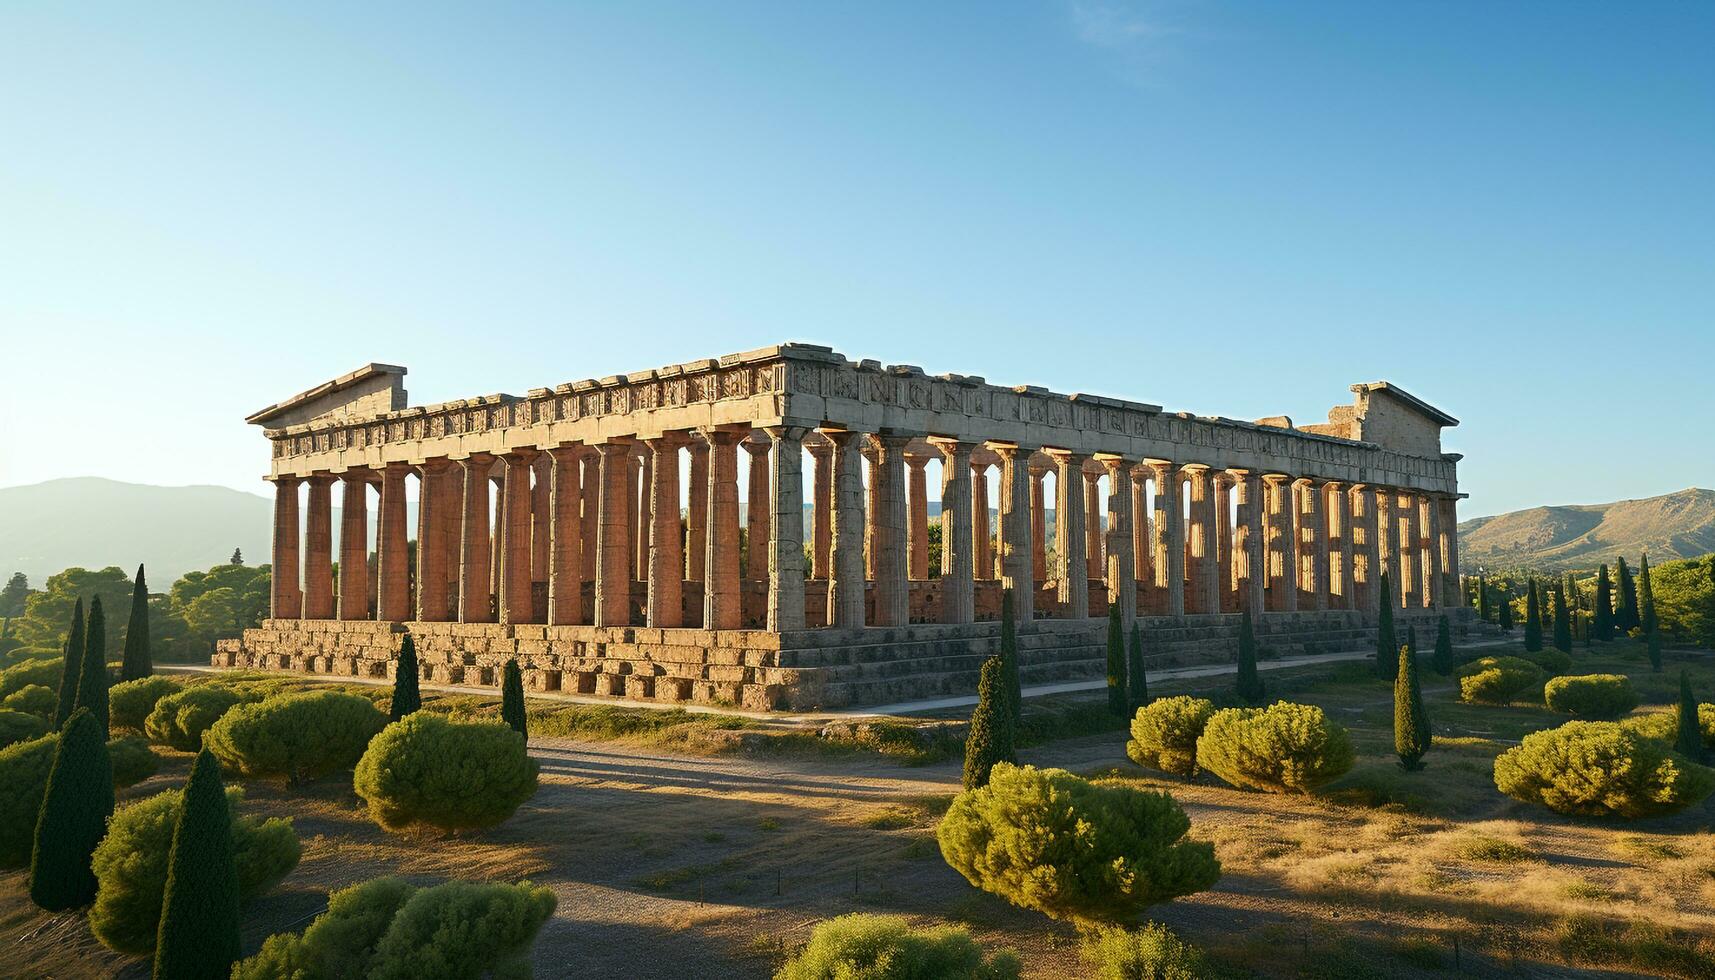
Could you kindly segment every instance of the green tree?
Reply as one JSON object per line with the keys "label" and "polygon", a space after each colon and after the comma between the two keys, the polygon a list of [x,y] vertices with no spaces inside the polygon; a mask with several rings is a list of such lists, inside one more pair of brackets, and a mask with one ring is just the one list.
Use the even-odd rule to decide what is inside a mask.
{"label": "green tree", "polygon": [[125,636],[122,660],[121,681],[135,680],[152,674],[152,660],[150,642],[149,599],[145,578],[144,566],[139,564],[134,581],[134,588],[129,619]]}
{"label": "green tree", "polygon": [[1693,694],[1687,671],[1683,667],[1681,671],[1679,700],[1677,710],[1677,728],[1675,750],[1695,762],[1701,763],[1705,761],[1705,752],[1702,742],[1698,704]]}
{"label": "green tree", "polygon": [[1126,654],[1121,615],[1117,603],[1110,603],[1108,613],[1107,648],[1107,674],[1106,679],[1109,711],[1117,717],[1125,717],[1127,713],[1127,702]]}
{"label": "green tree", "polygon": [[501,718],[514,731],[528,739],[528,723],[520,669],[515,659],[509,659],[505,665],[503,674]]}
{"label": "green tree", "polygon": [[1422,758],[1432,745],[1432,735],[1421,692],[1414,648],[1409,644],[1400,648],[1394,691],[1394,731],[1395,749],[1403,768],[1411,772],[1422,768]]}
{"label": "green tree", "polygon": [[1015,596],[1012,588],[1003,591],[1000,636],[1000,648],[999,652],[1004,674],[1004,691],[1007,701],[1008,711],[1015,731],[1022,729],[1022,698],[1021,679],[1014,613]]}
{"label": "green tree", "polygon": [[1534,652],[1542,650],[1543,644],[1543,634],[1541,612],[1536,583],[1534,577],[1527,582],[1526,611],[1524,630],[1524,646],[1527,651]]}
{"label": "green tree", "polygon": [[29,596],[24,614],[15,625],[22,645],[26,647],[56,647],[60,645],[68,629],[77,600],[83,599],[86,612],[89,601],[99,594],[112,627],[108,632],[105,658],[114,659],[120,650],[123,638],[117,625],[128,620],[134,585],[125,572],[116,566],[94,571],[74,566],[48,577],[43,589]]}
{"label": "green tree", "polygon": [[1128,694],[1128,706],[1130,714],[1135,715],[1136,711],[1149,703],[1149,699],[1143,649],[1142,633],[1140,625],[1134,620],[1131,631],[1127,672]]}
{"label": "green tree", "polygon": [[1629,567],[1623,555],[1617,559],[1617,595],[1615,600],[1613,620],[1615,628],[1622,633],[1640,627],[1640,618],[1638,610],[1638,597],[1635,583]]}
{"label": "green tree", "polygon": [[1613,639],[1615,627],[1615,618],[1612,604],[1611,583],[1608,566],[1604,563],[1599,566],[1594,605],[1594,617],[1591,627],[1591,633],[1594,640],[1607,643]]}
{"label": "green tree", "polygon": [[105,660],[106,641],[105,618],[101,596],[97,595],[91,601],[86,627],[85,649],[81,660],[74,709],[87,708],[96,720],[104,742],[110,735],[107,666]]}
{"label": "green tree", "polygon": [[412,636],[408,632],[402,639],[399,657],[395,667],[395,682],[389,710],[389,721],[396,721],[421,708],[420,683],[420,672]]}
{"label": "green tree", "polygon": [[70,621],[70,626],[65,638],[61,677],[54,723],[56,728],[62,727],[71,715],[76,702],[83,655],[85,647],[85,628],[83,603],[80,597],[76,602]]}
{"label": "green tree", "polygon": [[1563,587],[1553,592],[1553,646],[1562,652],[1570,653],[1572,649],[1572,638],[1570,620]]}
{"label": "green tree", "polygon": [[1498,617],[1498,624],[1503,632],[1510,633],[1514,625],[1514,610],[1510,590],[1499,590]]}
{"label": "green tree", "polygon": [[1493,622],[1490,605],[1489,594],[1485,575],[1479,574],[1477,581],[1477,602],[1479,619],[1485,622]]}
{"label": "green tree", "polygon": [[218,759],[205,747],[193,764],[173,836],[154,960],[154,977],[190,980],[225,980],[241,954],[238,878],[231,831],[231,817]]}
{"label": "green tree", "polygon": [[1262,703],[1265,697],[1265,688],[1258,671],[1256,656],[1256,644],[1250,611],[1247,607],[1241,615],[1237,657],[1237,670],[1235,688],[1236,695],[1242,702],[1253,705]]}
{"label": "green tree", "polygon": [[1397,668],[1397,650],[1399,645],[1394,626],[1394,603],[1389,574],[1385,571],[1380,574],[1378,588],[1378,625],[1376,649],[1376,672],[1381,678],[1391,680]]}
{"label": "green tree", "polygon": [[1447,676],[1452,673],[1454,666],[1449,617],[1443,613],[1438,620],[1437,634],[1432,659],[1432,667],[1439,676]]}
{"label": "green tree", "polygon": [[105,833],[107,820],[114,808],[113,776],[105,737],[90,711],[79,709],[67,721],[58,740],[37,823],[29,881],[29,894],[37,906],[50,911],[62,911],[86,905],[95,898],[97,884],[90,859]]}
{"label": "green tree", "polygon": [[31,592],[26,575],[22,572],[14,572],[4,587],[0,589],[0,618],[10,618],[20,616],[24,613],[27,600]]}
{"label": "green tree", "polygon": [[1658,629],[1659,623],[1654,596],[1651,570],[1647,553],[1642,558],[1637,582],[1639,625],[1646,635],[1653,633]]}
{"label": "green tree", "polygon": [[244,566],[244,560],[241,549],[236,547],[229,560],[228,564],[235,566]]}
{"label": "green tree", "polygon": [[1012,727],[1008,716],[1004,685],[1004,670],[998,659],[992,657],[984,661],[981,669],[978,688],[978,702],[973,712],[966,740],[963,776],[964,789],[970,790],[987,784],[994,765],[999,762],[1015,762],[1015,747]]}

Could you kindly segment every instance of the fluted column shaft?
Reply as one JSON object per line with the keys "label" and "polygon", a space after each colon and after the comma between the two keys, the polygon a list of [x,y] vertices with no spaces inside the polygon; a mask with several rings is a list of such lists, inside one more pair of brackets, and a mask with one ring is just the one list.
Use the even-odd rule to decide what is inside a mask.
{"label": "fluted column shaft", "polygon": [[741,435],[719,430],[699,432],[709,451],[708,482],[703,491],[707,500],[707,517],[703,629],[739,629],[743,625],[737,494],[737,444]]}
{"label": "fluted column shaft", "polygon": [[628,523],[630,515],[628,497],[631,444],[627,441],[606,442],[598,446],[600,475],[599,479],[594,626],[624,626],[630,623],[631,556]]}
{"label": "fluted column shaft", "polygon": [[1180,500],[1180,478],[1178,468],[1171,463],[1153,464],[1155,488],[1155,580],[1158,594],[1164,596],[1164,614],[1172,616],[1183,616],[1186,610],[1185,593],[1185,529]]}
{"label": "fluted column shaft", "polygon": [[1101,474],[1097,472],[1084,472],[1083,477],[1083,497],[1085,513],[1085,553],[1088,579],[1101,579],[1105,577],[1104,540],[1102,526],[1103,505],[1100,487]]}
{"label": "fluted column shaft", "polygon": [[597,576],[598,552],[599,505],[601,484],[600,455],[595,449],[586,447],[580,456],[581,479],[580,484],[581,575],[582,580],[593,583]]}
{"label": "fluted column shaft", "polygon": [[1047,470],[1031,465],[1029,469],[1031,490],[1030,495],[1032,559],[1032,593],[1035,589],[1034,583],[1047,581],[1048,576],[1047,555],[1045,477]]}
{"label": "fluted column shaft", "polygon": [[411,618],[410,572],[405,481],[410,466],[402,463],[388,464],[382,471],[377,535],[378,595],[376,619],[387,622],[403,622]]}
{"label": "fluted column shaft", "polygon": [[971,491],[972,495],[972,545],[974,560],[974,577],[986,581],[995,577],[995,566],[990,518],[990,506],[987,477],[988,464],[973,462],[972,467]]}
{"label": "fluted column shaft", "polygon": [[331,503],[331,488],[334,477],[326,474],[314,474],[308,480],[304,559],[304,594],[301,618],[308,620],[332,619],[334,615]]}
{"label": "fluted column shaft", "polygon": [[1378,542],[1376,495],[1373,487],[1356,483],[1349,492],[1351,511],[1351,534],[1354,558],[1353,567],[1354,597],[1356,607],[1368,616],[1377,611],[1376,589],[1381,571]]}
{"label": "fluted column shaft", "polygon": [[1106,578],[1109,602],[1117,605],[1122,619],[1122,627],[1128,637],[1137,612],[1137,583],[1133,552],[1134,497],[1131,473],[1135,461],[1122,458],[1103,459],[1109,482],[1107,510],[1108,524],[1106,531]]}
{"label": "fluted column shaft", "polygon": [[972,475],[969,458],[974,446],[966,442],[945,441],[937,444],[944,454],[942,508],[942,541],[944,558],[941,579],[943,602],[942,622],[953,624],[968,623],[974,621],[974,557],[972,551],[971,513],[972,495],[970,490]]}
{"label": "fluted column shaft", "polygon": [[564,445],[549,450],[549,524],[548,621],[550,625],[582,625],[585,621],[582,587],[583,549],[580,467],[581,446]]}
{"label": "fluted column shaft", "polygon": [[1230,608],[1237,610],[1237,590],[1234,530],[1231,519],[1233,512],[1231,479],[1224,472],[1211,471],[1214,501],[1214,548],[1219,610],[1225,612]]}
{"label": "fluted column shaft", "polygon": [[1133,522],[1132,529],[1134,570],[1138,581],[1138,592],[1145,595],[1154,582],[1153,565],[1153,543],[1148,516],[1147,470],[1134,467],[1126,479],[1131,489]]}
{"label": "fluted column shaft", "polygon": [[767,614],[767,630],[777,633],[805,629],[803,484],[802,469],[804,427],[776,426],[764,430],[773,443],[768,459],[770,495],[772,507]]}
{"label": "fluted column shaft", "polygon": [[823,434],[833,444],[831,466],[832,509],[829,573],[827,593],[827,623],[837,628],[862,628],[865,623],[865,592],[863,552],[865,491],[862,478],[861,434],[849,431],[831,431]]}
{"label": "fluted column shaft", "polygon": [[449,560],[445,532],[447,501],[445,477],[446,463],[443,459],[427,460],[418,470],[419,486],[416,564],[415,620],[423,622],[441,622],[446,620],[449,604],[447,589]]}
{"label": "fluted column shaft", "polygon": [[1206,614],[1219,612],[1219,568],[1216,560],[1214,526],[1215,520],[1212,475],[1208,467],[1197,465],[1184,468],[1190,495],[1189,504],[1188,564],[1186,572],[1194,592],[1186,611]]}
{"label": "fluted column shaft", "polygon": [[1422,562],[1418,511],[1412,496],[1402,491],[1394,491],[1397,531],[1396,538],[1397,560],[1400,571],[1400,600],[1404,608],[1420,607],[1423,603],[1421,592],[1422,580],[1421,572]]}
{"label": "fluted column shaft", "polygon": [[1439,515],[1430,498],[1424,494],[1416,494],[1414,500],[1419,513],[1420,549],[1422,556],[1422,605],[1428,608],[1439,608],[1443,604],[1441,599],[1442,569],[1441,555],[1439,547]]}
{"label": "fluted column shaft", "polygon": [[299,581],[299,561],[300,537],[298,495],[299,480],[292,477],[281,477],[274,481],[275,497],[271,563],[271,594],[270,617],[277,619],[298,619],[302,613],[302,593]]}
{"label": "fluted column shaft", "polygon": [[829,579],[831,568],[831,549],[834,501],[833,466],[833,446],[825,442],[812,443],[808,450],[812,458],[812,532],[811,578],[823,580]]}
{"label": "fluted column shaft", "polygon": [[[649,552],[647,568],[646,624],[654,628],[677,628],[683,626],[683,600],[684,564],[679,472],[680,442],[678,438],[664,437],[648,440],[651,496],[649,504]],[[751,542],[752,554],[761,553],[766,563],[767,549],[765,542],[758,539],[753,524]],[[757,460],[753,456],[753,470]]]}
{"label": "fluted column shaft", "polygon": [[1083,464],[1088,457],[1083,454],[1056,451],[1053,455],[1058,465],[1057,482],[1056,532],[1058,597],[1064,618],[1080,619],[1089,617],[1088,595],[1089,587],[1085,521]]}
{"label": "fluted column shaft", "polygon": [[907,519],[904,452],[910,436],[888,433],[876,437],[877,448],[872,476],[876,509],[871,521],[876,589],[875,608],[875,626],[901,626],[909,623],[909,590],[907,548]]}
{"label": "fluted column shaft", "polygon": [[748,542],[745,577],[754,580],[767,580],[770,554],[767,544],[772,538],[770,526],[772,510],[770,495],[770,470],[768,458],[771,444],[766,438],[758,437],[745,440],[743,445],[748,455],[747,474],[746,529]]}
{"label": "fluted column shaft", "polygon": [[689,492],[686,521],[687,580],[702,582],[707,578],[706,572],[708,507],[707,488],[709,480],[709,450],[706,442],[698,439],[690,443]]}
{"label": "fluted column shaft", "polygon": [[530,623],[533,614],[531,593],[532,555],[531,527],[533,498],[530,480],[534,451],[508,453],[503,458],[502,497],[502,523],[498,534],[501,545],[501,568],[499,608],[500,622],[510,624]]}
{"label": "fluted column shaft", "polygon": [[464,486],[463,495],[462,539],[460,563],[460,622],[484,623],[493,621],[491,582],[491,534],[489,524],[489,473],[494,458],[486,454],[474,454],[461,462]]}
{"label": "fluted column shaft", "polygon": [[649,519],[649,508],[653,498],[652,489],[653,476],[650,456],[645,448],[640,456],[634,453],[632,494],[635,498],[633,512],[634,525],[631,531],[633,550],[632,565],[634,581],[647,581],[650,546]]}
{"label": "fluted column shaft", "polygon": [[1353,600],[1354,584],[1352,534],[1348,492],[1345,484],[1330,480],[1322,488],[1325,528],[1327,542],[1329,607],[1340,609],[1355,608]]}
{"label": "fluted column shaft", "polygon": [[1296,482],[1295,486],[1300,504],[1300,565],[1303,570],[1302,587],[1312,609],[1327,610],[1329,603],[1328,574],[1328,542],[1324,517],[1324,496],[1321,484],[1316,480],[1304,479]]}
{"label": "fluted column shaft", "polygon": [[1013,591],[1013,614],[1015,625],[1030,622],[1034,616],[1034,543],[1031,508],[1029,462],[1035,448],[1030,446],[1003,446],[996,449],[1001,459],[1001,574],[1003,587]]}
{"label": "fluted column shaft", "polygon": [[359,620],[369,618],[369,581],[367,533],[367,475],[366,471],[352,470],[341,477],[343,490],[340,538],[339,601],[338,618],[342,620]]}
{"label": "fluted column shaft", "polygon": [[1299,577],[1295,488],[1290,476],[1269,475],[1264,478],[1267,504],[1267,521],[1266,534],[1269,552],[1268,567],[1270,609],[1274,611],[1297,611],[1299,601]]}
{"label": "fluted column shaft", "polygon": [[875,476],[878,466],[878,455],[873,440],[866,440],[861,453],[867,464],[869,479],[865,481],[865,509],[866,519],[864,539],[864,566],[866,579],[873,581],[876,577],[874,537],[875,531],[875,522],[880,514],[878,493],[880,484]]}
{"label": "fluted column shaft", "polygon": [[1249,610],[1254,618],[1261,615],[1265,607],[1267,576],[1265,544],[1263,485],[1259,476],[1249,471],[1236,471],[1234,488],[1237,517],[1235,555],[1239,565],[1236,576],[1239,582],[1241,610]]}
{"label": "fluted column shaft", "polygon": [[906,456],[907,474],[907,508],[908,576],[910,580],[921,581],[929,578],[929,561],[926,468],[928,457],[914,453]]}
{"label": "fluted column shaft", "polygon": [[1398,606],[1401,602],[1401,586],[1397,554],[1400,535],[1394,505],[1397,493],[1389,487],[1375,487],[1371,496],[1374,503],[1376,533],[1375,537],[1378,574],[1386,576],[1389,582],[1392,602]]}
{"label": "fluted column shaft", "polygon": [[1440,523],[1444,561],[1443,571],[1445,584],[1443,591],[1448,606],[1457,607],[1464,606],[1466,599],[1460,580],[1460,565],[1458,547],[1457,516],[1457,496],[1445,496],[1437,499],[1442,511]]}
{"label": "fluted column shaft", "polygon": [[531,519],[531,582],[547,583],[550,576],[551,546],[552,541],[551,524],[551,475],[552,459],[544,452],[536,457],[532,472]]}

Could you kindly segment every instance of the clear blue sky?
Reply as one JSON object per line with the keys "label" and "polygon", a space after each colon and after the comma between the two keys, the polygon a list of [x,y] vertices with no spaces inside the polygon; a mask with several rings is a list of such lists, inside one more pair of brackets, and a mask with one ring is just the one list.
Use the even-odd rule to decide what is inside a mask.
{"label": "clear blue sky", "polygon": [[0,21],[0,486],[73,475],[260,489],[266,448],[243,414],[372,359],[406,364],[414,402],[524,389],[797,339],[830,344],[850,355],[1163,403],[1170,410],[1316,421],[1358,381],[1390,379],[1465,420],[1445,441],[1463,454],[1464,515],[1715,486],[1715,188],[1715,5],[1664,3],[1044,3],[331,4],[7,3]]}

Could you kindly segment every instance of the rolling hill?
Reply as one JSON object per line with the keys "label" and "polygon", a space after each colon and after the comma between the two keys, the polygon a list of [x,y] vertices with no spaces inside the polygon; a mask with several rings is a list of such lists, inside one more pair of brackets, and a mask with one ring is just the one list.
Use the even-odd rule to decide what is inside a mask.
{"label": "rolling hill", "polygon": [[1623,554],[1633,563],[1647,550],[1654,563],[1715,552],[1715,491],[1693,488],[1662,496],[1602,504],[1538,507],[1459,523],[1461,562],[1468,573],[1481,565],[1498,568],[1528,567],[1549,570],[1587,570]]}

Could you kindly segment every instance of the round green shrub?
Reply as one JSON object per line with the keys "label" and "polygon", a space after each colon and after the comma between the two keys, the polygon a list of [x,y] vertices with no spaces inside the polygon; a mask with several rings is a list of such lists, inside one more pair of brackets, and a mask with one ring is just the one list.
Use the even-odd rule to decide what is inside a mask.
{"label": "round green shrub", "polygon": [[52,717],[57,709],[58,696],[53,689],[41,684],[31,684],[23,687],[6,696],[0,703],[0,707],[33,715],[46,719]]}
{"label": "round green shrub", "polygon": [[421,980],[428,977],[467,978],[471,980],[486,976],[519,976],[526,972],[529,948],[540,928],[552,914],[558,902],[551,889],[524,881],[515,885],[455,881],[417,890],[401,905],[378,942],[366,976],[371,980]]}
{"label": "round green shrub", "polygon": [[1715,771],[1674,754],[1667,745],[1617,723],[1573,721],[1559,727],[1526,735],[1520,745],[1501,754],[1494,763],[1494,780],[1499,791],[1521,801],[1541,804],[1561,813],[1584,816],[1639,818],[1670,812],[1701,801],[1715,790]]}
{"label": "round green shrub", "polygon": [[416,822],[443,829],[491,827],[505,820],[537,790],[537,764],[528,756],[524,738],[503,723],[480,721],[456,722],[421,710],[388,725],[371,740],[354,773],[354,791],[367,802],[370,815],[383,827],[396,831]]}
{"label": "round green shrub", "polygon": [[316,918],[303,934],[281,933],[269,937],[256,955],[235,964],[231,980],[339,980],[347,976],[364,976],[369,968],[376,946],[405,902],[417,891],[416,887],[398,878],[383,877],[331,892],[327,910]]}
{"label": "round green shrub", "polygon": [[34,659],[23,661],[0,672],[0,697],[9,696],[27,686],[36,685],[48,687],[52,691],[58,692],[63,670],[63,657],[56,651],[52,659]]}
{"label": "round green shrub", "polygon": [[1210,718],[1197,745],[1197,765],[1234,786],[1274,792],[1307,793],[1347,772],[1354,763],[1354,752],[1346,729],[1328,720],[1321,707],[1279,701],[1266,709],[1236,708],[1219,710]]}
{"label": "round green shrub", "polygon": [[367,696],[333,691],[313,691],[275,696],[259,702],[235,705],[210,727],[205,735],[205,743],[222,763],[246,776],[283,775],[289,785],[356,764],[372,738],[387,725],[387,717]]}
{"label": "round green shrub", "polygon": [[50,725],[41,717],[12,709],[0,709],[0,746],[7,746],[20,742],[37,738],[48,733]]}
{"label": "round green shrub", "polygon": [[128,736],[108,741],[108,750],[116,787],[130,786],[151,776],[158,770],[159,760],[145,739],[135,736]]}
{"label": "round green shrub", "polygon": [[1542,683],[1543,677],[1542,669],[1534,663],[1517,657],[1503,656],[1492,656],[1477,659],[1461,666],[1454,672],[1459,681],[1461,698],[1465,702],[1504,705],[1510,703]]}
{"label": "round green shrub", "polygon": [[1612,719],[1630,711],[1639,704],[1639,698],[1632,688],[1629,678],[1619,674],[1591,674],[1549,678],[1544,687],[1545,703],[1550,709],[1567,713],[1582,719]]}
{"label": "round green shrub", "polygon": [[[120,953],[148,954],[154,947],[161,911],[174,829],[182,809],[183,789],[171,789],[118,809],[110,820],[108,832],[93,854],[92,865],[98,884],[97,896],[87,918],[92,931],[101,942]],[[289,819],[273,818],[264,821],[252,816],[239,816],[236,807],[242,798],[242,788],[228,787],[228,805],[233,812],[231,830],[234,857],[242,900],[248,901],[278,883],[298,862],[301,849]]]}
{"label": "round green shrub", "polygon": [[1547,647],[1538,651],[1527,651],[1522,653],[1519,658],[1535,664],[1548,674],[1561,674],[1570,669],[1572,665],[1572,659],[1569,654],[1552,647]]}
{"label": "round green shrub", "polygon": [[145,719],[144,730],[150,739],[184,751],[198,751],[201,747],[204,732],[233,706],[260,698],[222,686],[205,684],[186,688],[160,698]]}
{"label": "round green shrub", "polygon": [[160,700],[183,689],[181,684],[167,677],[154,675],[116,684],[109,691],[110,723],[112,727],[144,732],[146,720]]}
{"label": "round green shrub", "polygon": [[57,735],[51,734],[0,749],[0,866],[14,868],[29,865],[32,856],[35,832],[48,776],[53,764],[58,740]]}
{"label": "round green shrub", "polygon": [[1150,904],[1210,888],[1221,870],[1211,844],[1184,840],[1191,821],[1170,795],[1123,786],[1099,786],[1062,770],[997,764],[987,785],[956,796],[936,832],[943,858],[975,886],[1050,917],[1081,921],[1128,920]]}
{"label": "round green shrub", "polygon": [[903,916],[865,913],[851,913],[821,922],[815,928],[807,945],[778,970],[774,980],[930,980],[934,978],[955,978],[975,980],[1015,980],[1019,975],[1019,960],[1010,952],[1000,952],[989,958],[964,929],[951,926],[913,929]]}
{"label": "round green shrub", "polygon": [[1126,747],[1128,756],[1139,765],[1181,775],[1193,775],[1196,770],[1196,744],[1215,709],[1212,701],[1184,695],[1159,699],[1138,709],[1130,727],[1131,738]]}
{"label": "round green shrub", "polygon": [[1090,931],[1081,938],[1080,958],[1095,971],[1086,975],[1086,980],[1203,980],[1211,975],[1206,957],[1200,949],[1181,940],[1163,925],[1151,922],[1136,930],[1108,927]]}

